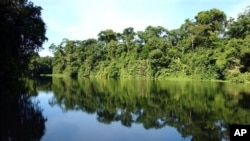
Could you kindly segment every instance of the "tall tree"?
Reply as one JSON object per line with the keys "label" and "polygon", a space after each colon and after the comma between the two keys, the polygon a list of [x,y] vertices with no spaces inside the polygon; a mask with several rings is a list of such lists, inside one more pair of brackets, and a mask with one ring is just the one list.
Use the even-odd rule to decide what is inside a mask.
{"label": "tall tree", "polygon": [[36,6],[31,2],[27,0],[6,0],[0,2],[0,40],[1,44],[0,61],[0,78],[5,78],[9,77],[16,78],[20,76],[26,68],[32,55],[33,55],[35,51],[39,51],[42,47],[43,42],[47,40],[45,34],[46,30],[45,25],[41,17],[41,13],[42,7]]}
{"label": "tall tree", "polygon": [[125,43],[126,50],[128,53],[130,49],[131,51],[131,48],[133,41],[135,38],[136,33],[134,32],[134,28],[130,27],[129,27],[125,29],[124,28],[122,35],[123,42]]}
{"label": "tall tree", "polygon": [[248,6],[243,13],[240,13],[236,21],[233,20],[235,19],[231,19],[228,26],[228,30],[227,35],[228,33],[229,37],[234,38],[244,38],[248,35],[250,35],[250,6]]}
{"label": "tall tree", "polygon": [[118,42],[118,34],[112,30],[110,29],[106,29],[108,30],[102,31],[98,34],[98,40],[104,42],[105,46],[105,50],[107,51],[108,55],[108,57],[109,59],[114,57],[115,55],[116,49]]}
{"label": "tall tree", "polygon": [[117,41],[117,33],[115,33],[112,29],[108,29],[104,31],[101,31],[98,35],[98,40],[102,41],[106,43],[110,42],[112,40]]}
{"label": "tall tree", "polygon": [[208,11],[203,11],[199,12],[197,16],[195,17],[197,24],[209,25],[212,32],[217,31],[224,31],[226,24],[226,14],[224,12],[217,9],[212,9]]}

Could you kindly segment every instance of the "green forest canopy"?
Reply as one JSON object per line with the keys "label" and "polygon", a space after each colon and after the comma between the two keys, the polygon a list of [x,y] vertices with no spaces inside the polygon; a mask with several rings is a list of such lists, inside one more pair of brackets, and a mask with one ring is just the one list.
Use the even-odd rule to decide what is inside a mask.
{"label": "green forest canopy", "polygon": [[228,20],[225,13],[218,9],[213,9],[199,12],[192,20],[186,19],[179,29],[169,30],[161,26],[149,26],[143,31],[135,31],[133,27],[125,28],[121,34],[110,29],[101,31],[98,35],[98,39],[88,39],[80,41],[65,39],[58,45],[53,44],[49,47],[52,51],[54,55],[52,62],[53,70],[53,74],[65,74],[71,76],[91,76],[109,78],[141,77],[152,78],[177,78],[200,79],[210,79],[240,81],[250,81],[250,9],[248,6],[244,12],[240,13],[237,19],[229,18]]}

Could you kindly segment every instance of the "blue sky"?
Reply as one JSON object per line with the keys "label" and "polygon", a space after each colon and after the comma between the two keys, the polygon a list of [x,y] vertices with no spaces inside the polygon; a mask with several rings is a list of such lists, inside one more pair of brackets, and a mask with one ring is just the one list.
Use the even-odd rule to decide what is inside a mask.
{"label": "blue sky", "polygon": [[134,27],[135,31],[143,30],[148,26],[163,26],[169,30],[179,28],[182,23],[183,25],[185,18],[193,19],[198,12],[215,8],[219,9],[225,12],[228,18],[231,17],[237,17],[237,14],[243,10],[246,6],[250,5],[250,0],[31,0],[34,4],[42,7],[42,17],[47,27],[46,36],[50,39],[43,45],[44,49],[38,53],[42,56],[51,55],[48,49],[51,43],[59,44],[64,37],[73,40],[83,40],[91,38],[97,38],[97,34],[101,31],[107,29],[112,29],[116,32],[122,32],[122,30],[128,27]]}

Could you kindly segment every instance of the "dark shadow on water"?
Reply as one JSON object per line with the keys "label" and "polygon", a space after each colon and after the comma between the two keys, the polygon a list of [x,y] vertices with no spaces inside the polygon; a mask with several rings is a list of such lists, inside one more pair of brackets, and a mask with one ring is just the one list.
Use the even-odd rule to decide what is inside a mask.
{"label": "dark shadow on water", "polygon": [[3,141],[37,141],[41,139],[45,132],[45,123],[47,119],[42,115],[42,109],[38,105],[38,101],[31,100],[31,95],[29,94],[30,90],[29,85],[23,81],[6,81],[5,83],[1,83],[0,88],[1,96],[0,100],[1,106],[1,134],[0,140]]}
{"label": "dark shadow on water", "polygon": [[8,83],[1,85],[1,129],[4,129],[1,133],[1,140],[5,140],[9,139],[16,140],[37,140],[41,139],[45,132],[45,124],[46,120],[42,114],[42,109],[38,107],[37,103],[31,100],[31,96],[38,95],[37,91],[53,91],[53,97],[48,101],[51,106],[58,105],[64,112],[71,111],[77,111],[92,114],[96,114],[98,122],[109,125],[113,122],[120,122],[122,126],[130,128],[135,124],[141,124],[146,129],[160,129],[169,126],[173,127],[180,133],[183,138],[187,138],[191,137],[191,141],[216,141],[229,140],[229,124],[250,124],[250,102],[249,104],[250,91],[246,85],[226,83],[202,82],[203,83],[191,81],[187,82],[173,81],[134,80],[124,79],[125,80],[105,79],[91,79],[51,78],[48,77],[40,79],[32,80],[28,79],[23,83],[18,82]]}

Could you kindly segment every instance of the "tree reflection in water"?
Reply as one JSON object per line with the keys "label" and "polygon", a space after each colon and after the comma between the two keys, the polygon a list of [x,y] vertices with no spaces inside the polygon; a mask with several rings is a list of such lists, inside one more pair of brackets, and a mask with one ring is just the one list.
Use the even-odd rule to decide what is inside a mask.
{"label": "tree reflection in water", "polygon": [[116,121],[120,121],[122,125],[129,127],[136,123],[143,124],[145,129],[155,128],[156,129],[161,128],[167,125],[174,127],[181,133],[183,137],[192,136],[192,140],[213,141],[229,140],[229,124],[250,124],[250,111],[248,102],[247,102],[250,97],[250,90],[247,89],[248,85],[242,84],[221,83],[209,82],[200,82],[190,81],[186,82],[172,81],[144,80],[115,80],[111,79],[107,80],[99,79],[95,79],[91,80],[87,79],[79,79],[77,80],[65,78],[53,78],[52,89],[54,93],[54,98],[49,101],[50,105],[59,105],[64,111],[73,110],[80,110],[89,113],[97,113],[97,121],[107,124]]}
{"label": "tree reflection in water", "polygon": [[31,95],[27,94],[31,90],[23,84],[28,84],[21,81],[17,81],[15,82],[7,82],[1,83],[0,89],[1,93],[1,97],[0,101],[1,105],[1,136],[0,140],[5,141],[9,140],[14,141],[36,141],[41,139],[45,132],[45,124],[46,120],[43,116],[42,113],[42,109],[38,107],[38,103],[31,100]]}

